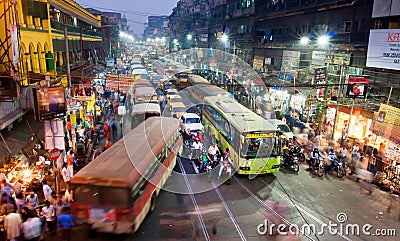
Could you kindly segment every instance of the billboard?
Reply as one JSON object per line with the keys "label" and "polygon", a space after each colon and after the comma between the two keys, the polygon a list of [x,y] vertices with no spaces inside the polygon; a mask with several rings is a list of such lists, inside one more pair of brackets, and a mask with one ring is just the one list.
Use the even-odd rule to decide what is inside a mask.
{"label": "billboard", "polygon": [[373,131],[374,134],[384,137],[397,144],[397,145],[400,144],[400,123],[398,119],[400,115],[400,109],[395,107],[384,104],[381,104],[380,107],[379,111],[376,115],[376,121],[374,122]]}
{"label": "billboard", "polygon": [[369,84],[369,77],[367,76],[360,76],[350,75],[348,79],[348,84],[346,93],[346,97],[349,98],[362,98],[362,99],[366,97],[368,82]]}
{"label": "billboard", "polygon": [[370,30],[370,34],[368,46],[366,66],[371,67],[387,69],[400,70],[400,29],[379,29],[377,30]]}
{"label": "billboard", "polygon": [[66,105],[65,92],[63,87],[44,87],[46,88],[34,89],[33,95],[34,93],[34,98],[36,115],[39,120],[48,120],[64,116],[66,112]]}

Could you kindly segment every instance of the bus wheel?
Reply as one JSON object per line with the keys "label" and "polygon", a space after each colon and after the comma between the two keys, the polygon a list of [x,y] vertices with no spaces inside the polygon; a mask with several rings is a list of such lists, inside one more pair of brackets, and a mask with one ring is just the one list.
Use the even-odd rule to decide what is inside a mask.
{"label": "bus wheel", "polygon": [[156,194],[154,193],[151,198],[150,208],[150,212],[154,211],[156,203]]}

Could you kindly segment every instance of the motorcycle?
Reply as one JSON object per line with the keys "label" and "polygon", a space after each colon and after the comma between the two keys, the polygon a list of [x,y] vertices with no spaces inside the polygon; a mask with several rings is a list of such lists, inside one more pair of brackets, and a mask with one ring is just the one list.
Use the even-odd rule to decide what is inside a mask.
{"label": "motorcycle", "polygon": [[306,159],[305,155],[303,151],[303,148],[300,146],[294,146],[293,148],[293,152],[296,156],[297,155],[299,163],[300,162],[304,162]]}
{"label": "motorcycle", "polygon": [[330,166],[326,168],[326,172],[324,173],[328,174],[331,171],[335,171],[337,173],[337,177],[339,178],[343,178],[344,177],[346,173],[344,168],[343,167],[343,163],[336,159],[334,160],[333,160],[331,165]]}
{"label": "motorcycle", "polygon": [[292,154],[287,156],[286,156],[283,161],[281,165],[282,166],[290,169],[296,173],[300,172],[299,171],[298,156],[296,154]]}
{"label": "motorcycle", "polygon": [[212,168],[210,164],[208,163],[204,163],[203,170],[202,168],[202,173],[207,173],[207,178],[209,182],[211,182],[212,176]]}
{"label": "motorcycle", "polygon": [[308,161],[311,170],[309,171],[317,171],[317,175],[320,177],[322,177],[323,176],[325,171],[323,158],[321,157],[315,160],[314,160],[310,158]]}
{"label": "motorcycle", "polygon": [[225,183],[226,181],[226,184],[230,185],[231,181],[232,172],[232,168],[231,164],[227,163],[222,163],[220,164],[225,166],[223,166],[223,170],[222,175],[226,175],[227,177]]}

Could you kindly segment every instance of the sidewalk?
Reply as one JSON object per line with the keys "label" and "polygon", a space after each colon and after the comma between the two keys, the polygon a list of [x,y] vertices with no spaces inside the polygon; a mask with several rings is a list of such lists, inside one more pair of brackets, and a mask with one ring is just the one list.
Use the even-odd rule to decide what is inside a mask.
{"label": "sidewalk", "polygon": [[[372,183],[366,182],[358,179],[356,175],[350,175],[346,172],[346,179],[350,180],[358,184],[359,188],[358,194],[363,195],[369,200],[380,204],[381,206],[386,208],[386,212],[380,215],[390,215],[395,220],[400,221],[400,197],[393,194],[389,192],[381,190],[378,186]],[[303,147],[318,144],[320,150],[324,149],[326,151],[332,147],[337,151],[340,147],[340,142],[329,139],[326,139],[325,135],[321,134],[317,139],[316,137],[317,143],[313,143],[306,141],[305,143],[301,143]],[[347,140],[346,143],[349,147],[348,152],[349,160],[351,160],[351,149],[350,145],[355,143],[350,140]],[[368,163],[368,158],[365,160],[363,169],[367,171]],[[306,158],[308,158],[309,152],[306,153]]]}

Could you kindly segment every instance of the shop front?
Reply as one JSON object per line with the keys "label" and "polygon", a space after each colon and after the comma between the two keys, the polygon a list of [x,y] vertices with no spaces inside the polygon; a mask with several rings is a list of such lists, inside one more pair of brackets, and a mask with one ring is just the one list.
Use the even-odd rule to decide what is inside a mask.
{"label": "shop front", "polygon": [[[369,146],[376,140],[376,136],[372,133],[372,129],[374,117],[374,113],[370,111],[357,107],[353,107],[353,111],[351,106],[341,106],[338,110],[337,121],[335,125],[335,134],[334,139],[337,140],[341,139],[343,134],[347,135],[347,138],[351,145],[355,143],[360,144],[362,150],[364,150],[365,138],[369,136]],[[336,105],[328,105],[328,109],[326,119],[330,121],[334,121],[336,109]]]}

